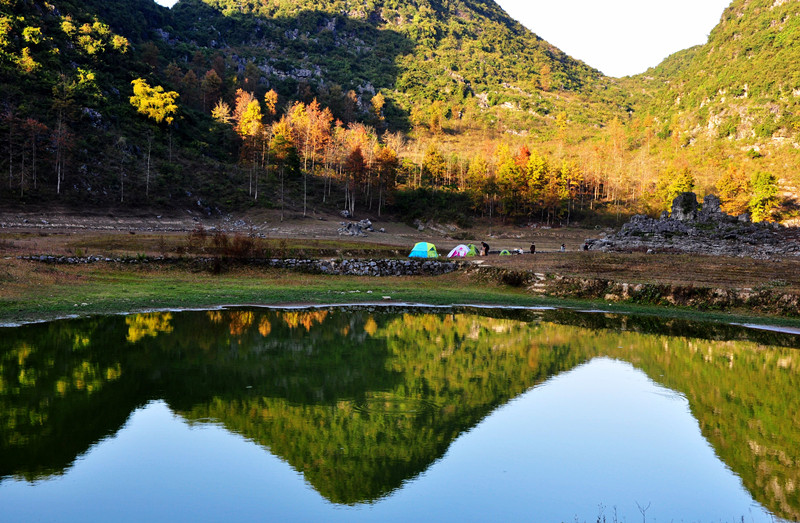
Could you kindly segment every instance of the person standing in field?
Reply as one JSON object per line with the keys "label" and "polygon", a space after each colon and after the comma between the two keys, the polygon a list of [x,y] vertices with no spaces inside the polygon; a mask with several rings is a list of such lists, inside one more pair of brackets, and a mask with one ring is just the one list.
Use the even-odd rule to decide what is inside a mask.
{"label": "person standing in field", "polygon": [[490,248],[489,244],[484,241],[483,243],[482,241],[482,256],[488,256],[489,252],[489,248]]}

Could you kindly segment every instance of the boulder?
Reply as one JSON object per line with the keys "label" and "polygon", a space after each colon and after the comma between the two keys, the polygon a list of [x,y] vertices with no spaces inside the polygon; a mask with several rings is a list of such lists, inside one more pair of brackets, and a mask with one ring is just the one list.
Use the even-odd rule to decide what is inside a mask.
{"label": "boulder", "polygon": [[671,218],[680,221],[693,221],[697,218],[698,204],[696,195],[692,192],[685,192],[678,195],[673,201],[672,205]]}
{"label": "boulder", "polygon": [[703,212],[709,215],[714,214],[721,213],[721,201],[716,195],[710,194],[705,197],[703,203]]}

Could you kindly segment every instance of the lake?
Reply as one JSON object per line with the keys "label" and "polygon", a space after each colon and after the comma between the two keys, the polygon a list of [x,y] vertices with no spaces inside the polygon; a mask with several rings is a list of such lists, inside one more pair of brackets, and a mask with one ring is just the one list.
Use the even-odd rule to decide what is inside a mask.
{"label": "lake", "polygon": [[62,320],[0,329],[0,521],[274,520],[279,521],[743,521],[800,520],[800,339],[798,335],[723,324],[564,310],[360,306],[287,309],[231,308],[207,311],[162,312]]}

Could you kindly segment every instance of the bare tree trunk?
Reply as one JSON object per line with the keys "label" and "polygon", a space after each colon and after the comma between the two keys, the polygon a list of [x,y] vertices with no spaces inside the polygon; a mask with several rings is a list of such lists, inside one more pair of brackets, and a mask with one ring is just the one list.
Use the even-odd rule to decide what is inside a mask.
{"label": "bare tree trunk", "polygon": [[8,141],[9,163],[9,189],[13,188],[12,187],[13,173],[13,124],[12,117],[10,114],[8,118],[9,122],[9,136]]}
{"label": "bare tree trunk", "polygon": [[36,165],[37,149],[36,145],[38,134],[33,137],[32,150],[32,172],[33,188],[36,189],[37,187],[37,178]]}
{"label": "bare tree trunk", "polygon": [[63,175],[63,114],[60,110],[57,125],[56,163],[57,185],[57,194],[60,194],[61,182]]}
{"label": "bare tree trunk", "polygon": [[149,199],[149,187],[150,173],[151,157],[151,153],[153,137],[152,133],[148,132],[147,136],[148,150],[147,154],[146,171],[146,198]]}
{"label": "bare tree trunk", "polygon": [[25,167],[25,160],[24,147],[21,155],[20,170],[20,179],[19,181],[20,197],[24,197],[24,189]]}
{"label": "bare tree trunk", "polygon": [[383,193],[383,184],[382,179],[383,178],[379,179],[379,186],[378,205],[378,209],[377,213],[380,218],[381,214],[382,205]]}

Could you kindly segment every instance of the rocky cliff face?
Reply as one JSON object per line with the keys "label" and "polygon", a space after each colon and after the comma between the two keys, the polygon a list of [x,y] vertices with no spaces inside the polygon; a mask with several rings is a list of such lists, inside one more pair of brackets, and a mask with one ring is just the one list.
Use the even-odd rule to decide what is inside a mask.
{"label": "rocky cliff face", "polygon": [[589,250],[616,251],[676,252],[731,256],[743,256],[766,259],[773,257],[800,256],[800,236],[796,229],[789,229],[774,223],[752,223],[748,215],[731,216],[721,211],[719,199],[713,195],[706,196],[701,208],[694,193],[686,191],[674,199],[671,213],[664,212],[658,220],[642,215],[635,215],[617,234],[601,239],[588,239],[585,246]]}

